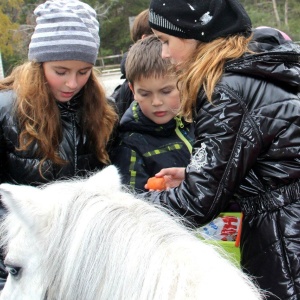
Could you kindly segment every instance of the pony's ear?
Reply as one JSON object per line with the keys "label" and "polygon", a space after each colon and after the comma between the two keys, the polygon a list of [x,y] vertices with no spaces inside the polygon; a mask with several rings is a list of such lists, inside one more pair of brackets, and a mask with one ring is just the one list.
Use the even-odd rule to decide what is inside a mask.
{"label": "pony's ear", "polygon": [[36,216],[38,216],[40,224],[43,224],[40,219],[40,217],[49,211],[49,207],[44,203],[41,190],[37,188],[30,186],[21,185],[5,184],[1,184],[0,189],[1,201],[5,208],[11,213],[15,215],[20,219],[27,225],[32,226],[36,223]]}
{"label": "pony's ear", "polygon": [[113,165],[111,165],[107,167],[96,173],[87,179],[86,184],[86,188],[92,191],[100,192],[100,191],[105,193],[106,191],[109,192],[116,190],[120,190],[121,186],[121,178],[117,168]]}

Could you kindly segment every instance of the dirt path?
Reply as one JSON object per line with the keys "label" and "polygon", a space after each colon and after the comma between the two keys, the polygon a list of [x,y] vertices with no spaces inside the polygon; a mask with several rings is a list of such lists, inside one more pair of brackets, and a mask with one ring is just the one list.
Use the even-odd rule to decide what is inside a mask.
{"label": "dirt path", "polygon": [[124,79],[120,79],[121,75],[121,73],[117,73],[117,74],[106,75],[102,75],[99,77],[99,81],[103,84],[106,90],[106,93],[108,96],[111,95],[111,94],[115,88],[116,87],[124,81]]}

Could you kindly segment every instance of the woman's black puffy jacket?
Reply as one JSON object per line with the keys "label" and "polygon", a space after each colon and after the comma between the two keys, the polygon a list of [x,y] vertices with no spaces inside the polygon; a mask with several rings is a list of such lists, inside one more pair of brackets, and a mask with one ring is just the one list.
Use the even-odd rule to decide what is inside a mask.
{"label": "woman's black puffy jacket", "polygon": [[86,134],[83,131],[80,120],[81,108],[81,96],[72,99],[67,103],[63,103],[57,102],[61,114],[62,136],[62,140],[59,147],[60,156],[68,162],[61,166],[55,165],[50,161],[46,161],[43,166],[43,172],[44,179],[39,173],[39,159],[35,153],[37,148],[36,144],[32,145],[27,151],[17,151],[18,144],[19,130],[17,120],[13,112],[15,97],[14,91],[0,91],[0,182],[20,184],[38,185],[59,179],[69,178],[75,176],[85,176],[88,172],[102,169],[104,164],[100,163],[89,147],[89,141]]}
{"label": "woman's black puffy jacket", "polygon": [[227,63],[225,73],[215,89],[212,103],[208,102],[203,92],[199,92],[196,115],[195,142],[192,161],[186,169],[186,176],[181,185],[168,191],[149,193],[149,200],[161,204],[177,211],[197,225],[205,224],[218,215],[224,208],[230,199],[235,198],[240,202],[244,216],[241,241],[241,264],[245,271],[255,276],[261,287],[274,293],[269,299],[292,300],[300,299],[300,118],[300,46],[283,41],[279,34],[274,34],[274,30],[256,31],[250,47],[259,54],[249,54],[240,59]]}

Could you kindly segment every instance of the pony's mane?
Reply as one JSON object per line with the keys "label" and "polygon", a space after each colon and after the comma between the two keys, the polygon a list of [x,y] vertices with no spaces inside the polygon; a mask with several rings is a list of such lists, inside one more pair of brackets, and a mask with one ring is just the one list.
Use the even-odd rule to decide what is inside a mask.
{"label": "pony's mane", "polygon": [[[249,278],[228,261],[223,259],[219,253],[198,239],[184,224],[180,217],[170,216],[170,212],[140,199],[120,186],[114,189],[109,187],[86,189],[82,180],[76,180],[77,187],[74,191],[74,181],[58,183],[43,187],[50,196],[53,192],[68,196],[57,201],[54,194],[50,214],[41,232],[29,233],[37,235],[43,255],[40,268],[44,282],[44,293],[48,299],[62,300],[103,299],[115,300],[178,299],[220,299],[224,289],[229,289],[227,275],[231,278],[233,286],[240,283],[249,294],[243,294],[243,299],[262,299],[259,292]],[[22,222],[15,216],[9,215],[1,227],[7,234],[3,243],[9,242],[22,229]],[[216,289],[212,288],[216,277]]]}
{"label": "pony's mane", "polygon": [[[52,242],[45,246],[48,250],[44,261],[46,265],[42,267],[47,273],[49,279],[47,292],[49,299],[53,299],[59,295],[59,299],[122,299],[122,295],[126,295],[128,299],[135,299],[137,288],[145,291],[139,299],[168,299],[171,292],[166,287],[173,285],[166,282],[171,281],[174,286],[180,284],[181,278],[173,278],[172,274],[178,274],[179,265],[175,265],[170,257],[173,249],[189,248],[196,238],[187,234],[179,222],[167,217],[165,213],[127,193],[120,193],[109,199],[96,194],[88,194],[84,191],[71,201],[59,206],[53,215],[51,227],[45,240]],[[182,285],[182,295],[177,294],[179,300],[187,296],[186,286]],[[164,284],[165,288],[157,288],[159,283]],[[183,250],[179,255],[185,255]],[[75,289],[79,293],[74,295]],[[187,276],[182,272],[182,277]]]}

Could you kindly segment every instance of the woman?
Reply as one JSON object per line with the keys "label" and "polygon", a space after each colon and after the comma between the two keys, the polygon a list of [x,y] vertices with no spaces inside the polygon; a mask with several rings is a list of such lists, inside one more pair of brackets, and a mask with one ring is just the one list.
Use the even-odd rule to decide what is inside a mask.
{"label": "woman", "polygon": [[[37,23],[29,47],[29,61],[15,68],[10,76],[0,81],[0,182],[19,184],[38,185],[59,179],[65,179],[77,176],[84,176],[93,171],[100,170],[109,163],[109,157],[108,148],[117,118],[116,112],[106,99],[104,90],[99,84],[93,69],[97,56],[100,42],[99,35],[99,25],[96,17],[96,13],[88,4],[75,0],[63,0],[53,1],[49,0],[37,7],[34,12],[37,17]],[[2,286],[6,276],[1,269],[0,275],[3,279]]]}
{"label": "woman", "polygon": [[162,56],[171,59],[179,73],[179,84],[182,99],[181,114],[188,120],[195,120],[195,142],[191,162],[186,169],[164,169],[155,176],[167,178],[168,190],[148,193],[149,200],[163,205],[175,210],[197,225],[202,225],[210,221],[222,211],[230,199],[239,201],[244,216],[243,221],[241,243],[241,265],[245,271],[255,277],[261,288],[269,292],[269,299],[284,299],[295,300],[300,298],[300,243],[300,103],[299,99],[300,69],[299,59],[300,49],[297,45],[285,40],[278,30],[271,29],[259,29],[252,34],[250,20],[245,10],[237,0],[178,1],[174,7],[171,0],[152,0],[150,4],[149,22],[155,35],[163,42]]}

